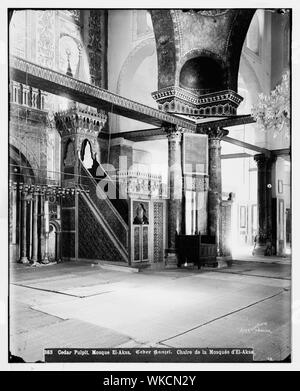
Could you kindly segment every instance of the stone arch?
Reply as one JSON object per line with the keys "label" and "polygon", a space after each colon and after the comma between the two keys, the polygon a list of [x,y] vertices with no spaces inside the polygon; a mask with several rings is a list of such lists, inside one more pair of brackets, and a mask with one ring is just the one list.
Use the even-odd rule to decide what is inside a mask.
{"label": "stone arch", "polygon": [[[117,94],[127,96],[124,92],[126,89],[126,83],[133,79],[134,76],[139,67],[143,62],[147,58],[154,54],[156,49],[156,45],[154,37],[150,37],[142,41],[129,53],[122,66],[119,75],[117,83]],[[120,129],[120,123],[125,119],[121,119],[118,115],[115,119],[115,124],[118,129]],[[148,95],[150,95],[151,90]],[[157,76],[156,81],[157,83]]]}
{"label": "stone arch", "polygon": [[87,147],[89,144],[89,150],[91,159],[95,158],[94,157],[94,153],[93,148],[91,141],[87,138],[86,138],[82,141],[80,151],[80,158],[83,162],[84,161],[86,152],[87,152]]}
{"label": "stone arch", "polygon": [[225,53],[227,59],[228,65],[228,88],[237,91],[238,74],[242,49],[244,42],[246,38],[247,32],[256,9],[240,9],[235,11],[230,30],[228,36],[226,44]]}
{"label": "stone arch", "polygon": [[118,78],[117,84],[117,88],[116,90],[117,94],[121,94],[122,89],[124,81],[131,79],[142,62],[146,58],[150,56],[154,53],[156,47],[155,43],[155,39],[152,37],[144,40],[137,45],[129,54],[123,64]]}
{"label": "stone arch", "polygon": [[171,10],[165,9],[157,9],[155,10],[150,10],[155,38],[156,44],[157,55],[158,73],[158,90],[166,87],[173,86],[175,83],[176,55],[176,49],[175,40],[173,18],[172,20]]}
{"label": "stone arch", "polygon": [[253,67],[244,54],[242,54],[241,57],[240,61],[238,79],[241,75],[247,87],[253,103],[257,97],[259,93],[263,92],[261,85]]}
{"label": "stone arch", "polygon": [[262,28],[261,21],[257,12],[258,11],[256,11],[252,19],[247,32],[245,39],[245,43],[247,48],[257,55],[259,55],[259,54],[261,50],[261,34]]}
{"label": "stone arch", "polygon": [[13,145],[9,144],[9,160],[10,168],[9,173],[11,179],[18,182],[31,183],[35,182],[38,175],[38,171],[34,172],[30,163],[24,154]]}
{"label": "stone arch", "polygon": [[75,141],[70,138],[69,138],[65,141],[63,149],[63,157],[62,161],[64,166],[74,166],[76,161],[76,146],[74,142]]}
{"label": "stone arch", "polygon": [[39,176],[38,175],[39,169],[39,164],[36,155],[26,148],[26,145],[17,137],[13,135],[9,135],[9,143],[10,147],[15,149],[15,150],[19,151],[28,163],[33,172],[35,177]]}
{"label": "stone arch", "polygon": [[50,220],[49,223],[49,228],[48,249],[48,256],[51,261],[59,261],[61,257],[60,243],[61,237],[60,239],[61,231],[61,227],[59,223],[55,220]]}

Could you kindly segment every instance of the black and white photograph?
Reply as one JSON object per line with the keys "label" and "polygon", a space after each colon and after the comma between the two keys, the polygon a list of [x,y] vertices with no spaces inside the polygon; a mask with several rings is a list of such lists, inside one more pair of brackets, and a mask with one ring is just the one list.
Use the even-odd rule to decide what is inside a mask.
{"label": "black and white photograph", "polygon": [[2,147],[7,149],[8,243],[0,243],[8,248],[8,364],[36,364],[41,368],[49,363],[63,364],[76,363],[194,363],[201,367],[202,363],[264,363],[277,365],[293,363],[292,330],[292,266],[295,262],[292,223],[293,218],[292,149],[296,129],[292,128],[292,89],[297,88],[292,73],[294,8],[253,8],[249,1],[244,8],[227,8],[224,0],[222,8],[209,8],[177,2],[164,8],[148,6],[109,8],[109,4],[99,2],[88,8],[51,7],[51,2],[41,4],[39,8],[28,5],[7,8],[7,95],[8,119],[7,140]]}

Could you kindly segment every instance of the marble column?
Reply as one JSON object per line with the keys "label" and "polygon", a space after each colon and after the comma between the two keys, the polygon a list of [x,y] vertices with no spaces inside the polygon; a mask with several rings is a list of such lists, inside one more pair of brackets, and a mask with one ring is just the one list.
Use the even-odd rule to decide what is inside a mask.
{"label": "marble column", "polygon": [[182,228],[182,193],[183,189],[182,176],[182,133],[181,129],[171,127],[167,129],[168,147],[168,158],[169,180],[169,188],[168,211],[168,248],[169,252],[175,252],[176,240],[176,232],[181,234]]}
{"label": "marble column", "polygon": [[10,197],[9,201],[9,226],[10,230],[9,234],[9,240],[11,245],[15,245],[16,243],[17,223],[17,187],[16,183],[10,182],[9,187],[9,193]]}
{"label": "marble column", "polygon": [[21,255],[20,262],[24,264],[28,264],[29,262],[27,255],[27,201],[26,197],[27,195],[27,191],[22,191],[22,201],[21,199],[22,205],[22,211],[21,232],[22,237],[21,242]]}
{"label": "marble column", "polygon": [[39,221],[38,223],[40,228],[39,231],[39,247],[38,252],[41,260],[42,260],[44,256],[45,244],[45,231],[44,216],[45,196],[43,192],[41,192],[39,199],[40,208]]}
{"label": "marble column", "polygon": [[29,205],[30,210],[29,219],[29,255],[28,253],[30,260],[32,257],[32,230],[33,212],[33,202],[31,198],[30,203],[30,207]]}
{"label": "marble column", "polygon": [[255,254],[263,255],[266,249],[267,241],[272,241],[272,167],[277,157],[268,157],[262,154],[253,156],[255,161],[256,161],[258,170],[257,171],[257,200],[258,226],[257,239],[255,251]]}
{"label": "marble column", "polygon": [[12,261],[16,261],[18,257],[16,252],[17,246],[17,187],[16,183],[11,182],[10,185],[10,195],[9,214],[10,222],[9,220],[10,234],[10,251],[9,249],[10,258]]}
{"label": "marble column", "polygon": [[61,232],[59,231],[55,231],[55,242],[56,246],[55,255],[55,259],[57,262],[61,262],[61,242],[60,238],[61,236]]}
{"label": "marble column", "polygon": [[221,164],[221,139],[229,133],[227,130],[219,128],[207,129],[208,138],[209,156],[209,179],[208,202],[208,234],[216,237],[217,253],[218,256],[222,255],[220,245],[221,216],[222,187]]}
{"label": "marble column", "polygon": [[49,235],[49,201],[46,199],[45,198],[44,205],[44,219],[41,221],[44,221],[45,239],[45,250],[44,257],[42,262],[45,264],[49,263],[49,257],[48,259],[49,254],[48,253]]}
{"label": "marble column", "polygon": [[33,207],[33,215],[32,242],[32,260],[33,264],[36,264],[38,259],[38,192],[34,192]]}
{"label": "marble column", "polygon": [[16,184],[13,185],[12,194],[12,206],[11,204],[12,212],[12,244],[14,245],[16,244],[17,226],[17,188]]}

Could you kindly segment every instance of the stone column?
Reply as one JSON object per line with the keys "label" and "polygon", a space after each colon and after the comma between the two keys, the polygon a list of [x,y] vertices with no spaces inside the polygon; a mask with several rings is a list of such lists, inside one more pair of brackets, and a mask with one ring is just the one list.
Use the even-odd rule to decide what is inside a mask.
{"label": "stone column", "polygon": [[12,202],[12,206],[11,204],[12,210],[12,244],[16,244],[17,226],[17,188],[16,184],[13,185]]}
{"label": "stone column", "polygon": [[40,232],[39,239],[39,247],[38,251],[40,256],[41,261],[43,258],[43,252],[45,248],[45,233],[44,214],[44,208],[45,196],[43,192],[41,192],[40,197],[40,208],[39,223],[40,227],[39,234]]}
{"label": "stone column", "polygon": [[32,244],[32,260],[33,264],[36,264],[38,259],[38,192],[36,191],[34,192],[33,207],[33,215]]}
{"label": "stone column", "polygon": [[29,257],[31,260],[32,256],[32,230],[33,212],[33,202],[31,198],[30,203],[30,209],[29,226]]}
{"label": "stone column", "polygon": [[177,128],[171,127],[167,129],[168,149],[169,189],[168,212],[168,251],[171,253],[175,253],[176,239],[176,232],[181,234],[182,228],[182,192],[183,188],[182,179],[182,131]]}
{"label": "stone column", "polygon": [[218,256],[222,255],[220,252],[220,240],[221,218],[222,185],[221,168],[221,144],[220,146],[221,139],[229,133],[227,130],[218,128],[213,129],[207,129],[209,148],[209,179],[208,202],[208,234],[216,237],[217,253]]}
{"label": "stone column", "polygon": [[27,255],[27,201],[26,197],[27,195],[27,191],[23,190],[21,194],[22,194],[22,211],[21,232],[22,237],[21,244],[21,255],[20,262],[24,264],[28,264],[29,262]]}
{"label": "stone column", "polygon": [[257,199],[258,227],[256,247],[254,253],[257,255],[263,255],[266,249],[268,240],[272,243],[272,167],[277,157],[268,157],[262,154],[253,156],[255,161],[256,161],[258,169],[257,174]]}
{"label": "stone column", "polygon": [[[45,264],[49,263],[48,253],[49,231],[49,203],[48,199],[45,199],[44,204],[44,220],[45,238],[45,250],[44,257],[42,262]],[[42,221],[43,223],[43,220]]]}
{"label": "stone column", "polygon": [[61,242],[60,238],[61,236],[61,232],[59,231],[55,231],[55,238],[56,248],[55,255],[55,259],[57,262],[61,262]]}

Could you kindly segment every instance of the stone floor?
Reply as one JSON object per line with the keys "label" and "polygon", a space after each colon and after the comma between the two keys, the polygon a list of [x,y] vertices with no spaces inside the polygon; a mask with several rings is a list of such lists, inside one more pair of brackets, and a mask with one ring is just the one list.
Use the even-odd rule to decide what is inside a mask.
{"label": "stone floor", "polygon": [[12,266],[10,274],[10,350],[12,354],[21,357],[27,362],[44,361],[43,349],[57,347],[61,348],[74,347],[139,347],[143,346],[170,347],[254,347],[255,361],[282,361],[290,355],[290,262],[265,263],[257,261],[248,262],[244,260],[233,262],[232,267],[224,269],[210,269],[200,270],[188,268],[158,271],[145,270],[139,273],[130,273],[119,270],[111,270],[92,263],[74,262],[38,267],[30,267],[16,264]]}

